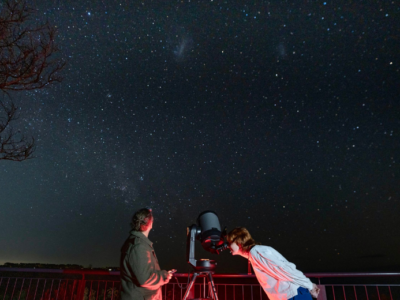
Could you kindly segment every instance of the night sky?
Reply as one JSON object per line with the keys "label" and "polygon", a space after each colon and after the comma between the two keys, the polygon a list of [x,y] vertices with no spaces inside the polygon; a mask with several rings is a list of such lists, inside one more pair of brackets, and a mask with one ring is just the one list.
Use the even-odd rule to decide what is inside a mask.
{"label": "night sky", "polygon": [[[118,266],[121,247],[130,230],[130,219],[137,209],[148,206],[154,210],[155,222],[149,237],[153,242],[162,269],[178,268],[178,272],[187,272],[188,266],[185,259],[186,227],[194,223],[200,212],[213,209],[219,216],[221,225],[230,230],[237,226],[247,227],[257,241],[275,248],[304,272],[400,271],[400,74],[399,1],[289,1],[215,1],[51,0],[30,2],[37,12],[33,17],[40,22],[49,21],[58,28],[57,42],[67,63],[62,73],[64,81],[37,91],[13,93],[13,99],[21,108],[21,118],[13,125],[37,140],[35,158],[24,162],[0,161],[0,262],[35,262],[91,265],[95,267]],[[232,257],[227,250],[218,256],[205,252],[197,242],[196,257],[218,259],[217,272],[243,273],[247,271],[247,261],[240,257]]]}

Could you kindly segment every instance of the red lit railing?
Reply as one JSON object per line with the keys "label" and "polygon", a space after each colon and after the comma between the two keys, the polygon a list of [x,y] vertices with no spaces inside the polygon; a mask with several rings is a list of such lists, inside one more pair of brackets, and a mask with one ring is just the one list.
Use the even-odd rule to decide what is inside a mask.
{"label": "red lit railing", "polygon": [[[120,287],[119,272],[91,270],[68,270],[0,268],[0,300],[118,300]],[[312,278],[321,288],[321,293],[318,300],[347,300],[351,299],[384,300],[400,299],[400,273],[305,273],[307,277]],[[219,300],[263,300],[268,298],[258,283],[254,275],[228,274],[213,274]],[[181,287],[185,286],[188,274],[178,273],[170,283],[164,286],[162,291],[164,300],[175,300],[182,299],[185,292]],[[332,278],[365,278],[367,277],[380,279],[389,277],[395,283],[379,284],[364,283],[350,284],[339,284],[325,283],[321,284],[321,280]],[[210,293],[208,284],[204,277],[197,280],[192,291],[191,298],[207,297]]]}

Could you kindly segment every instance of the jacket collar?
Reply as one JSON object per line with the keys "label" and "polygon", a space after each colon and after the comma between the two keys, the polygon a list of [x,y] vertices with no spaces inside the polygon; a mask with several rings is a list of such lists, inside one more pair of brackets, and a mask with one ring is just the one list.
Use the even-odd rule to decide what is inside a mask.
{"label": "jacket collar", "polygon": [[141,240],[151,247],[152,247],[153,244],[142,232],[133,230],[130,232],[131,236],[132,236],[140,238]]}

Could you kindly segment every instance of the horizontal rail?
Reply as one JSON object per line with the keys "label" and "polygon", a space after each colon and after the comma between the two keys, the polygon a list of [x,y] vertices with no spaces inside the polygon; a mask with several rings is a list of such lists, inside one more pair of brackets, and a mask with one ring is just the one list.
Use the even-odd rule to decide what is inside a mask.
{"label": "horizontal rail", "polygon": [[[375,286],[373,287],[380,286],[399,286],[400,288],[400,284],[336,284],[328,283],[323,285],[328,286]],[[215,285],[219,285],[240,286],[253,286],[257,285],[258,286],[260,284],[248,283],[215,283]],[[51,279],[44,277],[37,277],[33,278],[26,278],[24,279],[31,280],[29,279],[40,280],[46,280],[61,281],[74,280],[72,279]],[[101,280],[86,280],[86,282],[119,282],[119,279],[111,280],[103,280],[99,279]],[[175,285],[177,284],[182,285],[186,285],[186,283],[178,282],[180,283],[174,282],[170,282],[169,285]],[[1,278],[10,279],[21,279],[21,277],[1,277],[0,275],[0,280]],[[200,285],[203,283],[196,283],[196,285]]]}
{"label": "horizontal rail", "polygon": [[[52,278],[0,277],[0,300],[119,300],[120,283],[119,278],[108,280],[96,280]],[[318,286],[321,288],[321,300],[349,299],[388,299],[392,300],[396,299],[400,299],[400,284],[327,284]],[[218,296],[220,300],[267,300],[267,297],[259,284],[243,283],[216,283],[215,285]],[[163,299],[170,300],[181,300],[185,290],[179,287],[187,285],[183,284],[179,284],[174,281],[162,287]],[[190,293],[192,298],[204,298],[210,295],[211,287],[209,283],[204,279],[194,283],[193,287]]]}
{"label": "horizontal rail", "polygon": [[[79,275],[120,275],[119,271],[88,270],[52,269],[44,269],[22,268],[7,268],[1,267],[0,271],[10,272],[43,273],[75,274]],[[363,273],[357,272],[359,273],[305,273],[306,277],[317,278],[342,277],[381,277],[396,276],[400,276],[400,273],[392,272],[394,273],[383,272],[377,273],[371,272],[367,272]],[[213,275],[213,277],[218,278],[254,278],[257,277],[253,274],[250,275],[246,274],[228,274],[218,273]],[[189,273],[175,273],[174,276],[177,277],[187,277]]]}

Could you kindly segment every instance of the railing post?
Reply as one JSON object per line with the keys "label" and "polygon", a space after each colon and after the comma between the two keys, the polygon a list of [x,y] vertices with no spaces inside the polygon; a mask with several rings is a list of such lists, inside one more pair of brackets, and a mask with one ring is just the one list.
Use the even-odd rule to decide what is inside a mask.
{"label": "railing post", "polygon": [[327,300],[326,290],[325,285],[319,285],[321,284],[317,285],[318,287],[319,289],[320,287],[320,292],[318,296],[317,300]]}
{"label": "railing post", "polygon": [[83,273],[82,272],[82,277],[79,281],[78,287],[77,300],[84,300],[85,288],[86,282],[85,278],[85,274]]}
{"label": "railing post", "polygon": [[251,263],[249,259],[248,262],[248,275],[252,275]]}

